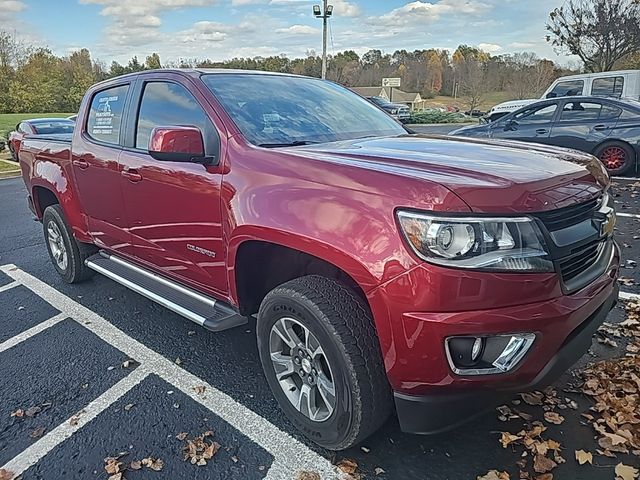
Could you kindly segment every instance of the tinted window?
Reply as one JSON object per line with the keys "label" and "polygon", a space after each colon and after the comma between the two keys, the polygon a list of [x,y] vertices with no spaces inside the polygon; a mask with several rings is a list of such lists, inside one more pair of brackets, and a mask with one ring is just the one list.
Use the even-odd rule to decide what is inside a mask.
{"label": "tinted window", "polygon": [[520,124],[541,123],[548,123],[552,120],[557,108],[556,104],[539,107],[533,107],[522,111],[514,116],[513,119]]}
{"label": "tinted window", "polygon": [[298,142],[309,142],[318,143],[359,138],[370,136],[398,135],[407,133],[399,124],[378,108],[360,96],[341,86],[317,79],[289,76],[250,74],[208,74],[201,78],[217,98],[248,141],[257,145],[276,146]]}
{"label": "tinted window", "polygon": [[566,103],[563,108],[560,119],[565,121],[588,120],[596,120],[599,118],[602,105],[598,103],[593,103],[576,101],[574,102]]}
{"label": "tinted window", "polygon": [[560,82],[547,94],[547,98],[552,98],[566,96],[572,96],[581,95],[583,90],[584,84],[584,80],[574,80],[570,81],[566,81]]}
{"label": "tinted window", "polygon": [[66,119],[61,119],[59,120],[51,120],[32,122],[32,126],[36,133],[41,135],[60,134],[64,134],[73,133],[75,123]]}
{"label": "tinted window", "polygon": [[598,78],[593,80],[591,94],[594,95],[610,96],[621,97],[623,92],[624,77],[619,76],[617,77],[612,77]]}
{"label": "tinted window", "polygon": [[613,105],[603,104],[600,114],[600,119],[614,119],[619,117],[622,113],[622,109]]}
{"label": "tinted window", "polygon": [[87,132],[89,136],[97,140],[111,144],[118,144],[120,139],[120,133],[125,102],[128,89],[128,85],[123,85],[98,92],[94,96],[92,100],[87,126]]}
{"label": "tinted window", "polygon": [[152,82],[146,84],[140,106],[136,132],[136,148],[147,150],[152,129],[159,126],[197,126],[205,136],[210,135],[210,122],[204,110],[193,96],[183,85],[167,82]]}

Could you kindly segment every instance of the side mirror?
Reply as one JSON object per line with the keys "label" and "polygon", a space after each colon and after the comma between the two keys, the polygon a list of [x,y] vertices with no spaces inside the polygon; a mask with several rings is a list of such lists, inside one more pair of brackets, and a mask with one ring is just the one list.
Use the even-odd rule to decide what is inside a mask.
{"label": "side mirror", "polygon": [[517,130],[518,124],[519,126],[518,122],[512,119],[510,120],[508,120],[505,125],[504,128],[505,131],[512,131]]}
{"label": "side mirror", "polygon": [[201,163],[207,165],[213,163],[213,158],[205,156],[204,144],[201,131],[197,127],[185,126],[170,126],[168,127],[157,127],[153,129],[150,137],[148,150],[150,155],[156,160],[163,161]]}

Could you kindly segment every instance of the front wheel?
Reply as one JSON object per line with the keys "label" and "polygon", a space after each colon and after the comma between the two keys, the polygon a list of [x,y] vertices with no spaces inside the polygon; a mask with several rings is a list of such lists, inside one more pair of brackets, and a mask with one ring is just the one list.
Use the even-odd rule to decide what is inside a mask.
{"label": "front wheel", "polygon": [[381,357],[380,348],[369,310],[361,298],[348,288],[335,280],[315,275],[297,278],[277,287],[267,294],[260,307],[257,328],[258,350],[265,375],[273,393],[286,415],[303,434],[312,441],[330,450],[342,450],[357,444],[378,429],[388,417],[392,409],[392,398]]}
{"label": "front wheel", "polygon": [[65,221],[61,207],[57,205],[53,205],[46,208],[43,215],[43,225],[46,244],[53,265],[64,281],[68,283],[76,283],[87,279],[95,273],[85,265],[84,261],[97,250],[94,246],[78,242],[73,235],[72,231]]}
{"label": "front wheel", "polygon": [[614,141],[607,142],[599,147],[594,154],[604,165],[608,172],[612,175],[624,175],[632,171],[635,167],[636,157],[634,151],[629,145],[622,142]]}

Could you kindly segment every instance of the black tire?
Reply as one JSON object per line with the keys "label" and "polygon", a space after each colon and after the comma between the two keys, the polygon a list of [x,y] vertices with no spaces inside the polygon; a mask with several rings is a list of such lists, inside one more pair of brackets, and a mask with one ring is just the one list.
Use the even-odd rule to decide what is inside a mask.
{"label": "black tire", "polygon": [[13,161],[18,161],[17,154],[14,150],[13,146],[12,146],[11,142],[8,142],[8,147],[11,157]]}
{"label": "black tire", "polygon": [[[53,205],[46,208],[43,215],[43,227],[46,245],[53,265],[64,281],[71,284],[83,281],[91,277],[95,272],[84,265],[85,260],[96,252],[97,248],[92,245],[78,242],[73,235],[72,231],[65,220],[61,207],[58,205]],[[59,233],[66,252],[67,260],[65,268],[61,267],[53,254],[50,240],[51,236],[49,232],[49,228],[51,223],[55,224]]]}
{"label": "black tire", "polygon": [[[630,145],[624,142],[618,141],[607,141],[601,145],[595,150],[594,154],[605,166],[610,175],[623,176],[635,170],[636,162],[636,154]],[[616,168],[609,167],[606,162],[606,154],[612,149],[617,149],[624,152],[624,157],[623,164]]]}
{"label": "black tire", "polygon": [[[267,294],[259,309],[257,331],[259,353],[265,375],[274,395],[289,419],[310,440],[330,450],[343,450],[360,442],[377,430],[389,416],[393,408],[392,396],[383,365],[378,339],[369,310],[362,299],[346,286],[332,279],[313,275],[298,278],[280,285]],[[314,334],[324,351],[331,368],[335,390],[335,408],[329,417],[320,422],[312,420],[299,411],[286,396],[276,377],[275,369],[270,356],[270,340],[271,328],[276,322],[285,317],[294,319]]]}

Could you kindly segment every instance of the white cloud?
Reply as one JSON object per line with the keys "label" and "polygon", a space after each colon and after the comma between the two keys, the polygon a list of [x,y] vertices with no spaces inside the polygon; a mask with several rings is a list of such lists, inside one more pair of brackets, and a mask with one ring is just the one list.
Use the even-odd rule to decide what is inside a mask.
{"label": "white cloud", "polygon": [[355,3],[343,0],[331,0],[334,7],[334,14],[344,17],[357,17],[361,15],[362,11],[360,7]]}
{"label": "white cloud", "polygon": [[298,25],[292,25],[288,27],[276,29],[276,33],[280,33],[298,35],[307,35],[316,34],[320,33],[320,29],[316,28],[306,25],[302,25],[296,24]]}
{"label": "white cloud", "polygon": [[389,27],[400,27],[418,23],[432,22],[438,20],[441,16],[446,15],[456,16],[461,14],[468,15],[478,15],[486,12],[492,8],[490,5],[474,0],[444,0],[434,3],[418,0],[404,5],[378,17],[370,19],[372,23]]}
{"label": "white cloud", "polygon": [[503,49],[500,45],[488,43],[480,43],[477,47],[484,51],[490,53],[496,53],[502,50],[504,50]]}
{"label": "white cloud", "polygon": [[24,2],[16,0],[0,0],[0,19],[3,23],[8,22],[14,18],[15,14],[20,12],[26,9],[26,5]]}
{"label": "white cloud", "polygon": [[234,6],[244,6],[249,5],[264,4],[266,0],[231,0],[231,5]]}

